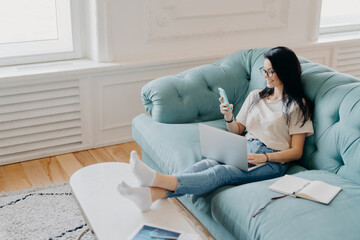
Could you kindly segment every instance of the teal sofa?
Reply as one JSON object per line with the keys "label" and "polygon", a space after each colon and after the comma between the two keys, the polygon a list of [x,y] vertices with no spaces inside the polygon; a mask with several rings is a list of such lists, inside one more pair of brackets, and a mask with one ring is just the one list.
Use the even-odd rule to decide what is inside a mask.
{"label": "teal sofa", "polygon": [[[179,199],[202,223],[217,240],[242,239],[272,239],[276,240],[287,239],[360,239],[360,80],[352,76],[340,73],[327,67],[299,57],[302,68],[302,79],[307,97],[315,104],[314,124],[315,134],[307,138],[302,159],[292,163],[286,173],[313,180],[319,180],[341,187],[343,191],[328,205],[299,198],[286,197],[273,202],[262,212],[254,218],[251,216],[271,198],[280,195],[267,189],[276,179],[235,186],[226,186],[209,193],[201,195],[186,195]],[[201,160],[198,123],[202,122],[223,129],[227,129],[219,108],[217,87],[225,88],[236,115],[250,90],[265,88],[265,81],[258,69],[263,66],[264,54],[269,48],[258,48],[238,51],[212,64],[197,67],[174,76],[167,76],[151,81],[142,88],[142,98],[147,114],[142,114],[134,118],[132,123],[133,137],[142,149],[142,158],[150,167],[167,174],[173,174]]]}

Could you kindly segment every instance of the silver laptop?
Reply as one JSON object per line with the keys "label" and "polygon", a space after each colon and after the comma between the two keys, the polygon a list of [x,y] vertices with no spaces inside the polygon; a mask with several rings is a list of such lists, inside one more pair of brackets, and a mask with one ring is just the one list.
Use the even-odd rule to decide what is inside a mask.
{"label": "silver laptop", "polygon": [[200,123],[199,126],[200,140],[201,150],[202,156],[222,163],[235,166],[245,171],[250,171],[264,164],[255,165],[248,162],[247,153],[247,140],[245,137],[223,130]]}

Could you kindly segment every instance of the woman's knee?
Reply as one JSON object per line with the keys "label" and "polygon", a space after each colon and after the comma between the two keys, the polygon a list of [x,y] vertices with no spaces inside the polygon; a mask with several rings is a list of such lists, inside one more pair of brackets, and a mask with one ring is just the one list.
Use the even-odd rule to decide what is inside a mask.
{"label": "woman's knee", "polygon": [[202,165],[208,168],[213,167],[219,165],[220,165],[220,163],[214,160],[210,159],[204,159],[202,160],[196,164],[201,165]]}
{"label": "woman's knee", "polygon": [[179,172],[180,173],[184,174],[185,173],[192,173],[201,172],[206,170],[214,166],[218,165],[220,164],[216,161],[209,159],[204,159],[202,160]]}
{"label": "woman's knee", "polygon": [[232,183],[233,181],[237,181],[236,179],[242,176],[242,172],[240,169],[230,165],[219,165],[212,168],[210,169],[213,171],[211,171],[214,176],[215,179],[216,177],[216,181],[227,183]]}

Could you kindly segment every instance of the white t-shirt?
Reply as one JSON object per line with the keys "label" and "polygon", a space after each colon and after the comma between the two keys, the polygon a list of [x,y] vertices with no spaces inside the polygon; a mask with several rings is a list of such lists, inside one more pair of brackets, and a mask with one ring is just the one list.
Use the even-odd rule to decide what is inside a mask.
{"label": "white t-shirt", "polygon": [[266,98],[262,99],[250,109],[251,103],[258,97],[260,90],[254,90],[249,94],[236,118],[236,120],[245,126],[248,132],[246,135],[246,139],[258,139],[264,143],[268,147],[275,150],[285,150],[290,148],[291,135],[296,134],[306,133],[308,137],[314,133],[312,121],[310,120],[306,121],[302,128],[303,119],[298,117],[301,112],[297,104],[293,104],[289,112],[290,121],[289,122],[289,126],[286,121],[286,117],[283,105],[282,100],[270,100]]}

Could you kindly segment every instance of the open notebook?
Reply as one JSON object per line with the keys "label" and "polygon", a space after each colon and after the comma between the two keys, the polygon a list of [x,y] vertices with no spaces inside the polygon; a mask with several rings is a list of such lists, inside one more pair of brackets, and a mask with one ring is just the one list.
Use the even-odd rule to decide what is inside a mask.
{"label": "open notebook", "polygon": [[273,184],[268,187],[270,190],[281,193],[287,195],[304,198],[310,200],[326,204],[329,204],[336,195],[341,191],[341,187],[334,186],[321,181],[316,180],[312,181],[302,178],[290,175],[285,175]]}

